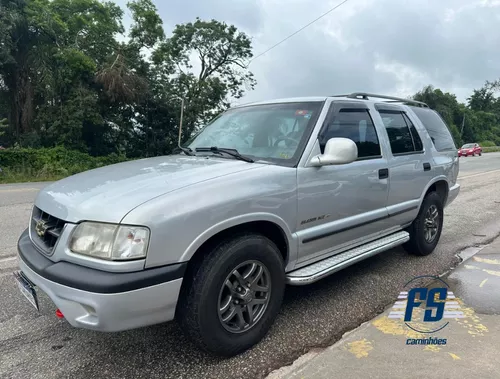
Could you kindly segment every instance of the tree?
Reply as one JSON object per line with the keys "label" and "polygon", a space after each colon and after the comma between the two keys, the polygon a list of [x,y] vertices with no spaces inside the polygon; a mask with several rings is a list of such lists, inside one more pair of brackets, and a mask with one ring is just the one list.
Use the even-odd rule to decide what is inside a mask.
{"label": "tree", "polygon": [[151,0],[135,0],[137,1],[128,2],[127,6],[132,13],[133,23],[130,30],[129,35],[132,45],[137,48],[152,48],[159,42],[164,40],[165,36],[161,19],[157,12],[157,9]]}
{"label": "tree", "polygon": [[469,108],[475,111],[481,111],[488,112],[493,110],[496,99],[495,99],[493,90],[485,86],[478,90],[474,89],[472,95],[467,99]]}
{"label": "tree", "polygon": [[5,129],[6,129],[8,125],[7,121],[9,121],[5,118],[6,119],[0,119],[0,137],[4,135],[5,133]]}
{"label": "tree", "polygon": [[500,99],[494,95],[500,88],[500,80],[486,81],[484,85],[479,89],[474,89],[466,104],[459,103],[456,99],[455,95],[443,92],[430,86],[424,87],[424,89],[415,94],[414,98],[425,102],[440,113],[446,121],[457,144],[473,142],[485,143],[489,145],[500,145]]}
{"label": "tree", "polygon": [[455,95],[450,93],[441,91],[440,89],[436,89],[432,86],[428,85],[411,97],[415,100],[424,102],[431,108],[437,111],[442,116],[450,131],[454,139],[455,144],[459,145],[463,144],[461,131],[460,131],[458,126],[461,127],[465,112],[465,106],[459,104]]}
{"label": "tree", "polygon": [[27,3],[22,0],[13,1],[5,0],[0,0],[0,23],[1,27],[0,34],[0,71],[2,86],[2,95],[9,99],[10,111],[9,117],[10,123],[13,125],[14,133],[18,139],[21,134],[30,131],[34,114],[33,103],[34,89],[30,77],[30,68],[34,57],[31,52],[35,44],[34,30],[30,29],[25,15],[26,13]]}
{"label": "tree", "polygon": [[[228,107],[230,98],[239,98],[243,96],[245,83],[253,90],[256,83],[252,73],[247,69],[245,63],[253,56],[250,38],[245,34],[238,31],[236,27],[216,20],[204,21],[197,18],[194,23],[188,23],[176,26],[172,34],[153,54],[153,60],[158,78],[164,82],[175,95],[186,99],[185,119],[186,139],[197,127],[206,122]],[[200,68],[197,76],[192,70],[195,63]],[[194,63],[192,56],[196,56]]]}
{"label": "tree", "polygon": [[[3,138],[22,146],[45,147],[60,145],[98,155],[123,151],[132,156],[144,156],[170,153],[177,144],[180,104],[180,97],[185,99],[185,138],[198,127],[228,106],[230,98],[243,96],[243,84],[256,85],[252,75],[245,67],[245,62],[252,56],[250,39],[234,26],[213,20],[209,21],[196,20],[192,23],[177,25],[169,37],[165,36],[162,21],[152,0],[133,0],[127,3],[133,22],[127,32],[122,25],[123,10],[113,3],[96,0],[0,0],[0,119],[7,116],[9,127]],[[116,37],[124,33],[129,39],[120,42]],[[189,59],[194,56],[199,60],[196,65]],[[201,67],[196,73],[194,67]]]}

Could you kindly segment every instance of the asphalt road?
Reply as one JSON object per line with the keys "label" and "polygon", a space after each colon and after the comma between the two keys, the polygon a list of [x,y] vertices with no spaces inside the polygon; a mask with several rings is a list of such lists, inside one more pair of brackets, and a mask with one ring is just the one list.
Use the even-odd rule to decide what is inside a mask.
{"label": "asphalt road", "polygon": [[440,243],[434,253],[427,257],[413,257],[398,249],[388,251],[309,286],[288,288],[281,314],[268,336],[253,349],[235,358],[223,360],[209,356],[196,350],[182,334],[175,322],[116,334],[104,334],[71,328],[64,320],[59,320],[54,316],[55,307],[45,295],[41,294],[41,313],[37,313],[18,291],[10,273],[16,268],[16,243],[18,237],[27,224],[33,199],[43,183],[0,185],[0,378],[73,378],[218,378],[262,378],[272,370],[288,364],[311,348],[327,346],[340,338],[343,334],[380,313],[392,303],[405,283],[414,276],[442,274],[458,263],[457,253],[467,247],[487,243],[500,233],[500,220],[496,216],[500,210],[500,153],[489,153],[481,157],[461,158],[460,182],[462,187],[459,197],[445,212],[445,225]]}

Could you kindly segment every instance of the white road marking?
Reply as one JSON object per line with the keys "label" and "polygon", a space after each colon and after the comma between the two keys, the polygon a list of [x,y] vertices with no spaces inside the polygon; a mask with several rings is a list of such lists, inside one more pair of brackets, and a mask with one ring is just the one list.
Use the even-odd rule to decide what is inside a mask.
{"label": "white road marking", "polygon": [[500,169],[495,169],[497,170],[493,170],[481,172],[479,173],[462,176],[459,175],[457,179],[461,179],[474,177],[497,172],[500,172]]}

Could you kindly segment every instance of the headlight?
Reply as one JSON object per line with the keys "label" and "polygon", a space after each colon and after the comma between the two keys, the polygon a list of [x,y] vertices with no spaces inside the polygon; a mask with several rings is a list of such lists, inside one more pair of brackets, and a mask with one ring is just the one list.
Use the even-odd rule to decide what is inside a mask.
{"label": "headlight", "polygon": [[146,257],[149,239],[149,230],[144,227],[108,224],[91,222],[83,222],[76,227],[72,234],[69,244],[69,248],[72,252],[97,258],[111,260],[128,260]]}

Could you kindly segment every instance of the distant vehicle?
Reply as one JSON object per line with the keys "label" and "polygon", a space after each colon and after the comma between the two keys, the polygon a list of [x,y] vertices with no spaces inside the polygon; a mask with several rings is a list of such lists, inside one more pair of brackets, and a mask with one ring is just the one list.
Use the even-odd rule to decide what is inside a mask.
{"label": "distant vehicle", "polygon": [[19,267],[16,277],[22,292],[38,310],[37,290],[46,293],[58,309],[56,316],[65,318],[72,326],[100,331],[115,332],[177,319],[184,330],[199,347],[219,355],[233,356],[246,350],[264,337],[280,311],[286,284],[303,285],[310,284],[362,260],[401,244],[411,254],[426,256],[435,251],[445,221],[443,211],[459,194],[457,148],[443,119],[425,104],[412,100],[355,92],[347,96],[315,97],[276,100],[239,106],[226,111],[205,127],[174,155],[131,161],[84,172],[51,184],[39,192],[25,230],[18,241]]}
{"label": "distant vehicle", "polygon": [[473,156],[477,155],[481,156],[482,154],[482,149],[479,144],[475,143],[470,143],[462,146],[458,151],[458,155],[459,157],[463,156],[467,157],[468,156]]}

